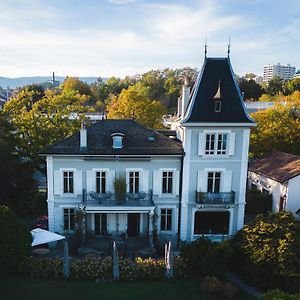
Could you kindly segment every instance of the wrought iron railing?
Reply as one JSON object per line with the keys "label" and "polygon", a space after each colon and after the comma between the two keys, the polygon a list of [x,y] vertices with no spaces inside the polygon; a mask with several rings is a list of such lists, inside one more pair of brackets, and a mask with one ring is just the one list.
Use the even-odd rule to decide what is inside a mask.
{"label": "wrought iron railing", "polygon": [[200,192],[196,191],[196,203],[199,204],[215,205],[218,204],[234,204],[235,202],[235,193],[234,191],[228,192],[213,193],[205,192]]}
{"label": "wrought iron railing", "polygon": [[84,206],[154,206],[152,199],[152,193],[138,192],[140,193],[125,193],[121,195],[109,192],[105,193],[88,192],[87,195],[83,201]]}

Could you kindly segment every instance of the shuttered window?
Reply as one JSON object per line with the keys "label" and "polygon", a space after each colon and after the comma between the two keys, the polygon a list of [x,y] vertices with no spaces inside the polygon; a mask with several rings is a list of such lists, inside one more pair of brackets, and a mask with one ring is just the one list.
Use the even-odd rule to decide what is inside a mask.
{"label": "shuttered window", "polygon": [[74,193],[74,172],[72,171],[64,171],[63,174],[63,193]]}

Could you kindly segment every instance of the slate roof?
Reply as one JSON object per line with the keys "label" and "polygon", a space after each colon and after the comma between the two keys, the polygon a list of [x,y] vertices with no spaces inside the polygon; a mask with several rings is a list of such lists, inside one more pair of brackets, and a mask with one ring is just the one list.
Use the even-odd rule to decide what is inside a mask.
{"label": "slate roof", "polygon": [[256,158],[249,162],[249,171],[257,173],[281,183],[286,181],[296,176],[300,175],[300,156],[286,153],[278,151],[273,152],[260,158]]}
{"label": "slate roof", "polygon": [[[183,154],[183,150],[181,142],[175,141],[155,131],[149,129],[139,124],[133,120],[102,120],[95,123],[87,128],[87,148],[84,150],[80,150],[80,137],[79,132],[46,148],[39,153],[42,155],[52,154],[83,155],[179,155]],[[124,133],[123,144],[123,148],[119,149],[113,149],[111,133]]]}
{"label": "slate roof", "polygon": [[[193,90],[183,123],[208,122],[243,123],[253,123],[245,110],[242,97],[233,72],[229,58],[206,58]],[[213,99],[217,92],[220,85],[220,92],[221,96],[220,100],[222,103],[221,112],[215,112],[215,102],[217,97]]]}

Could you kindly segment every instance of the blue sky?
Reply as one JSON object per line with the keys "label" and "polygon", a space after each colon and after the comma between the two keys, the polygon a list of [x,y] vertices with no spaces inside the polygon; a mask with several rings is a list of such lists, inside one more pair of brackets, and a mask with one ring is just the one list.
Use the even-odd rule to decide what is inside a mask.
{"label": "blue sky", "polygon": [[264,65],[279,62],[283,64],[289,63],[300,69],[300,0],[185,0],[97,0],[0,0],[0,32],[1,36],[0,55],[0,76],[12,77],[38,75],[48,75],[55,71],[57,75],[88,76],[99,76],[103,77],[133,75],[157,68],[196,67],[202,67],[204,42],[207,36],[208,56],[225,56],[229,35],[231,39],[231,58],[234,70],[239,76],[249,72],[260,74]]}

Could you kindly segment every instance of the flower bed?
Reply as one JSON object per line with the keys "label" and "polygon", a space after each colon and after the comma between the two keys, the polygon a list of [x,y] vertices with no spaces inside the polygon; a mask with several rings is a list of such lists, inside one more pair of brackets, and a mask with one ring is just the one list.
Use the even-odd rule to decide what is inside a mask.
{"label": "flower bed", "polygon": [[[149,258],[148,259],[136,258],[135,260],[119,258],[120,281],[127,281],[160,280],[164,279],[165,269],[164,260]],[[70,279],[89,279],[103,281],[112,281],[112,276],[113,262],[111,257],[102,258],[91,255],[81,258],[75,258],[70,261]],[[44,278],[63,278],[62,269],[62,259],[27,257],[20,266],[20,273],[26,276]],[[184,259],[180,257],[174,257],[173,266],[174,278],[186,278],[190,273]]]}

